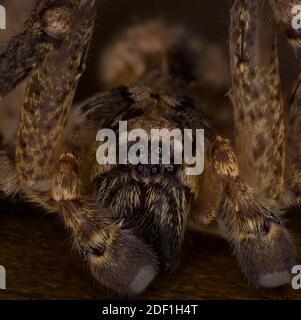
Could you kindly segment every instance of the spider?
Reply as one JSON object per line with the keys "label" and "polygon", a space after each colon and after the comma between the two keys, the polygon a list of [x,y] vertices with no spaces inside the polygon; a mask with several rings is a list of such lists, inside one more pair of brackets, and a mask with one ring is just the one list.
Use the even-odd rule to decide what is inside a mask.
{"label": "spider", "polygon": [[[126,32],[103,56],[103,78],[108,90],[85,101],[74,112],[71,108],[80,78],[83,73],[96,17],[96,0],[40,0],[24,25],[22,32],[10,40],[0,59],[0,94],[3,98],[25,78],[29,79],[21,114],[15,150],[12,156],[3,150],[0,154],[0,190],[6,195],[20,194],[27,200],[40,205],[48,211],[58,213],[72,237],[74,246],[79,252],[95,277],[102,285],[122,295],[135,295],[144,291],[160,270],[174,271],[180,262],[185,230],[191,225],[200,229],[217,222],[218,228],[228,241],[246,279],[257,287],[274,287],[289,283],[291,269],[295,261],[294,243],[280,216],[284,209],[301,202],[301,175],[299,142],[301,113],[298,106],[301,98],[301,89],[298,81],[285,110],[281,92],[277,46],[277,23],[285,27],[291,46],[300,47],[301,34],[291,27],[291,9],[294,1],[234,0],[231,8],[230,49],[232,88],[230,94],[234,109],[235,125],[235,152],[228,140],[219,136],[200,105],[201,96],[197,98],[197,83],[201,76],[198,71],[199,60],[197,40],[183,30],[163,24],[146,24]],[[190,176],[184,174],[185,165],[109,165],[98,165],[95,156],[98,145],[96,134],[100,128],[115,128],[120,120],[126,120],[130,129],[172,128],[205,129],[205,170],[202,175]]]}

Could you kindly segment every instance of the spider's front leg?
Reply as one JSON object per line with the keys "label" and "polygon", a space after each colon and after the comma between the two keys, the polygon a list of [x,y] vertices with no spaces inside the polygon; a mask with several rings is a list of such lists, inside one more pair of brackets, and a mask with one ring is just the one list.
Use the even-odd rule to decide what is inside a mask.
{"label": "spider's front leg", "polygon": [[285,137],[283,109],[283,102],[280,83],[276,25],[268,2],[259,0],[245,0],[243,1],[235,1],[231,10],[230,45],[232,88],[231,96],[234,108],[235,138],[236,150],[242,178],[253,187],[257,198],[271,210],[275,210],[284,187],[284,155]]}
{"label": "spider's front leg", "polygon": [[80,252],[90,269],[95,278],[103,285],[123,295],[131,295],[141,293],[153,279],[157,272],[158,264],[156,255],[151,248],[135,236],[131,230],[125,229],[121,221],[114,221],[110,216],[109,209],[100,207],[96,199],[91,198],[86,198],[80,194],[79,161],[73,153],[65,153],[60,156],[59,167],[54,179],[53,190],[53,198],[58,202],[66,225],[71,232],[75,248]]}
{"label": "spider's front leg", "polygon": [[282,285],[289,282],[291,277],[291,268],[294,263],[294,252],[289,234],[278,217],[270,212],[277,210],[280,197],[284,189],[284,155],[285,137],[283,109],[280,84],[275,23],[271,14],[272,10],[267,1],[255,0],[235,0],[231,12],[230,45],[232,84],[233,89],[231,95],[234,107],[235,123],[235,134],[238,159],[238,164],[233,153],[227,145],[218,141],[215,146],[214,163],[217,175],[224,181],[225,190],[221,205],[220,221],[228,236],[233,244],[235,254],[247,278],[257,286],[269,287]]}
{"label": "spider's front leg", "polygon": [[254,196],[254,190],[242,180],[240,174],[236,157],[227,141],[218,136],[212,147],[212,163],[213,171],[223,185],[224,192],[220,202],[220,207],[218,215],[218,219],[221,227],[229,241],[231,242],[235,256],[246,278],[255,286],[270,287],[279,286],[290,282],[291,278],[290,272],[291,268],[294,264],[294,252],[289,233],[278,218],[261,204]]}
{"label": "spider's front leg", "polygon": [[93,1],[86,2],[86,8],[83,15],[79,21],[77,26],[72,31],[69,38],[55,54],[50,57],[34,72],[29,81],[27,89],[24,103],[21,110],[20,123],[17,140],[15,160],[21,186],[24,190],[35,192],[48,192],[51,188],[51,180],[55,167],[64,139],[65,128],[69,113],[77,87],[79,80],[85,69],[85,62],[87,55],[93,30],[96,13],[96,7]]}
{"label": "spider's front leg", "polygon": [[0,97],[4,96],[12,90],[48,57],[59,49],[64,42],[68,39],[77,21],[84,11],[88,2],[95,2],[95,0],[84,1],[82,0],[39,0],[32,14],[25,23],[21,32],[10,41],[5,51],[0,56]]}
{"label": "spider's front leg", "polygon": [[[299,75],[297,80],[293,87],[292,93],[289,96],[288,105],[286,109],[286,129],[287,133],[286,154],[286,168],[285,175],[286,187],[283,198],[283,206],[288,207],[300,205],[301,201],[301,147],[300,143],[301,127],[301,73],[299,69]],[[286,32],[290,45],[296,50],[300,49],[301,45],[301,29],[294,29],[292,22],[294,17],[293,8],[296,4],[301,4],[293,0],[270,0],[276,20]]]}
{"label": "spider's front leg", "polygon": [[[56,201],[66,226],[71,232],[74,244],[84,257],[96,279],[108,287],[122,294],[136,294],[144,290],[147,285],[152,281],[157,269],[157,259],[151,248],[141,241],[129,230],[124,229],[122,225],[110,218],[109,210],[102,208],[93,198],[93,194],[87,197],[87,189],[82,196],[79,175],[79,162],[73,154],[63,152],[69,146],[65,145],[66,137],[66,123],[80,77],[84,71],[86,59],[94,25],[96,9],[92,1],[84,1],[87,5],[85,13],[78,22],[78,26],[72,31],[69,40],[65,42],[57,53],[47,59],[42,66],[35,71],[29,82],[23,107],[21,113],[21,119],[16,150],[16,164],[22,192],[34,201],[45,205],[44,201],[48,196]],[[82,157],[90,157],[87,153]]]}

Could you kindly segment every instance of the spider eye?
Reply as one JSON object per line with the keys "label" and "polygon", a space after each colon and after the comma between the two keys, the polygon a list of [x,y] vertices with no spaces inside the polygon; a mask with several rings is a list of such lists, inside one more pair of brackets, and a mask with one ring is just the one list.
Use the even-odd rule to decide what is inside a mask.
{"label": "spider eye", "polygon": [[141,164],[140,164],[136,166],[137,170],[142,173],[144,170],[144,166]]}
{"label": "spider eye", "polygon": [[156,165],[153,165],[151,168],[151,172],[152,174],[156,174],[159,173],[160,169],[160,167]]}
{"label": "spider eye", "polygon": [[175,167],[173,166],[175,165],[167,165],[167,167],[166,167],[168,172],[171,172],[169,173],[174,172]]}

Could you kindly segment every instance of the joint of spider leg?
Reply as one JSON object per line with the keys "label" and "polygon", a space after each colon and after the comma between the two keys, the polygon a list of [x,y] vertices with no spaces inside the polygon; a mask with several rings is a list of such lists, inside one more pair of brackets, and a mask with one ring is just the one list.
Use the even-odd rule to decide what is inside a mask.
{"label": "joint of spider leg", "polygon": [[44,12],[42,16],[42,30],[53,42],[58,44],[66,38],[70,33],[73,27],[74,21],[73,12],[70,8],[64,7],[54,7],[56,8],[51,8]]}
{"label": "joint of spider leg", "polygon": [[273,214],[273,213],[268,210],[264,208],[265,212],[266,210],[265,216],[268,220],[276,224],[280,225],[281,223],[280,219]]}
{"label": "joint of spider leg", "polygon": [[213,162],[213,166],[216,173],[220,178],[227,180],[230,178],[233,178],[238,177],[239,173],[237,160],[235,155],[231,149],[231,148],[228,142],[220,137],[217,137],[215,142],[214,143],[212,155]]}

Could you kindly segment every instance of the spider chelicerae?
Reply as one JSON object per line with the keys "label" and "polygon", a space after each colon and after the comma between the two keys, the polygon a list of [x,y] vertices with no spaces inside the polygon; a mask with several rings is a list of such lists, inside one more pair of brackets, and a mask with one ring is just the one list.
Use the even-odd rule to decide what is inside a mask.
{"label": "spider chelicerae", "polygon": [[[75,110],[71,109],[77,87],[84,70],[96,16],[96,0],[40,0],[18,35],[11,39],[0,57],[0,94],[3,98],[25,78],[29,79],[22,109],[14,154],[0,153],[0,190],[6,195],[20,194],[27,200],[40,205],[50,212],[57,212],[72,236],[73,242],[96,279],[105,286],[121,294],[129,295],[141,293],[153,279],[159,270],[174,271],[179,264],[185,231],[191,224],[198,228],[204,228],[214,221],[229,242],[245,276],[254,286],[269,287],[279,286],[289,282],[291,269],[295,259],[291,237],[282,220],[281,214],[284,209],[299,203],[301,194],[301,152],[299,147],[301,90],[298,81],[288,103],[282,98],[277,47],[277,23],[286,29],[291,46],[299,48],[301,36],[291,25],[293,0],[234,0],[231,10],[230,39],[230,53],[232,84],[230,95],[234,107],[235,127],[235,153],[228,141],[218,135],[202,109],[196,96],[200,59],[197,40],[183,29],[158,22],[147,23],[127,30],[103,56],[103,80],[109,89],[87,100]],[[95,138],[100,128],[115,128],[121,120],[126,120],[130,129],[143,128],[147,131],[156,128],[205,129],[205,170],[202,175],[190,176],[184,174],[185,165],[160,165],[155,168],[141,165],[99,165],[94,157],[99,144]]]}

